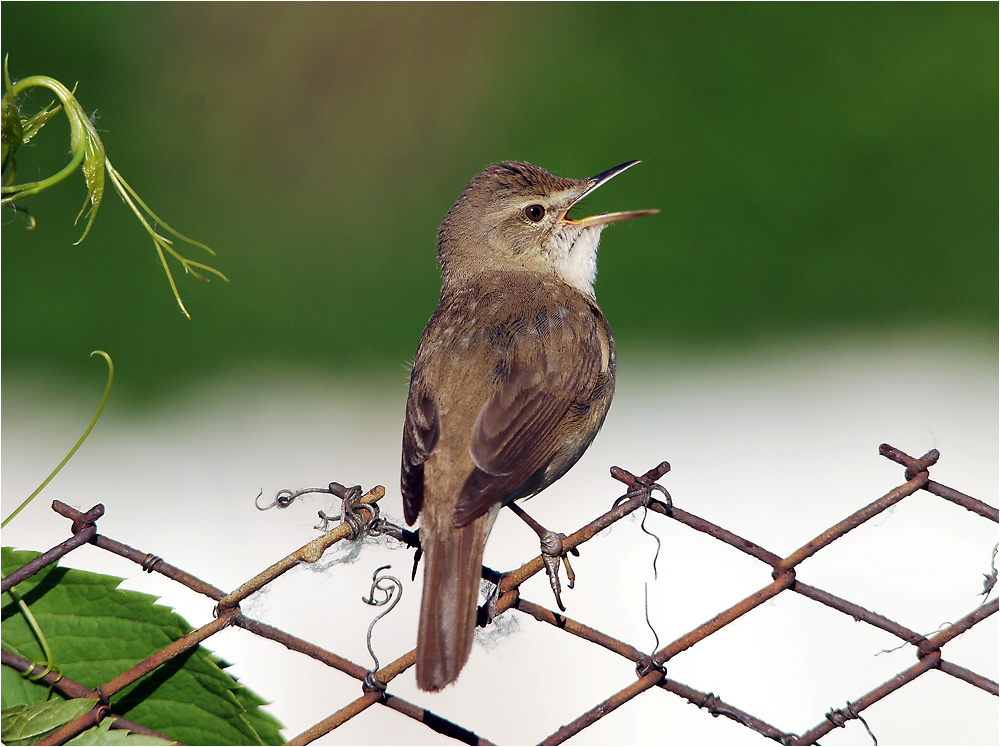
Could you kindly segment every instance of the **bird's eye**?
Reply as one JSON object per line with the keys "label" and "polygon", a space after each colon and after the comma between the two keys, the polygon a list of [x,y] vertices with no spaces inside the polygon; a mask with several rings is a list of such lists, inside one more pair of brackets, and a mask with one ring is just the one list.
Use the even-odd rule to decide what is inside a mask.
{"label": "bird's eye", "polygon": [[540,221],[544,218],[546,212],[544,206],[540,204],[534,204],[527,206],[524,210],[524,215],[529,220],[536,223]]}

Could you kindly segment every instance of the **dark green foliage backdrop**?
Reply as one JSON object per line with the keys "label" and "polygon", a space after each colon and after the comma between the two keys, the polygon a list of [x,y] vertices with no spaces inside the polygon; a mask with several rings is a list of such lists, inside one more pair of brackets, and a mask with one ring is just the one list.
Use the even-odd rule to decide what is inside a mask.
{"label": "dark green foliage backdrop", "polygon": [[[659,207],[661,215],[610,229],[604,237],[597,291],[621,345],[648,345],[651,350],[716,349],[811,335],[943,330],[994,345],[997,332],[997,18],[997,4],[556,4],[396,5],[4,3],[1,40],[14,77],[46,73],[72,86],[96,119],[113,163],[165,221],[218,250],[214,264],[233,280],[229,285],[177,277],[194,321],[181,317],[145,234],[114,194],[109,194],[90,237],[78,248],[72,221],[85,195],[80,177],[30,202],[39,226],[31,233],[9,212],[3,217],[2,344],[4,374],[50,370],[97,377],[86,354],[100,346],[116,358],[120,391],[154,398],[205,375],[227,375],[251,365],[343,371],[359,366],[400,379],[437,297],[434,231],[466,181],[488,161],[527,159],[563,176],[587,176],[634,157],[645,161],[589,200],[590,211]],[[19,179],[34,179],[56,170],[67,157],[62,123],[18,154]],[[49,103],[40,93],[28,109]]]}

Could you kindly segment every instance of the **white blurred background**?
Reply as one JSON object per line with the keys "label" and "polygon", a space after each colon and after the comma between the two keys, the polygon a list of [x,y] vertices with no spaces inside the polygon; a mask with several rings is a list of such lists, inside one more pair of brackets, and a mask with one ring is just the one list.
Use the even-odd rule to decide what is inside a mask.
{"label": "white blurred background", "polygon": [[[783,556],[904,481],[902,468],[877,455],[883,441],[916,456],[936,447],[942,454],[931,478],[996,505],[998,490],[997,357],[950,339],[827,340],[716,356],[653,360],[621,349],[618,395],[600,437],[570,474],[525,506],[550,528],[569,533],[606,511],[624,488],[607,473],[612,464],[639,474],[666,458],[673,468],[661,481],[678,505]],[[4,531],[3,544],[42,551],[66,538],[70,525],[47,507],[56,498],[84,510],[101,501],[107,508],[98,530],[229,590],[317,535],[315,510],[337,508],[322,500],[305,500],[284,511],[257,512],[255,495],[331,482],[387,486],[382,511],[402,524],[398,484],[399,441],[407,373],[401,367],[394,387],[373,389],[359,380],[327,381],[248,371],[243,381],[221,380],[136,415],[117,412],[114,397],[89,440],[39,498]],[[790,732],[801,733],[917,661],[913,651],[887,634],[787,591],[667,663],[668,675]],[[929,494],[917,493],[798,566],[797,577],[928,635],[976,608],[998,534],[996,525]],[[649,584],[649,617],[663,646],[770,582],[770,568],[660,515],[650,513],[645,526],[661,539],[657,579],[652,578],[655,541],[640,530],[638,512],[581,547],[575,589],[564,591],[567,615],[651,653],[655,641],[644,619],[644,585]],[[410,671],[393,680],[388,690],[501,744],[535,743],[634,680],[633,663],[512,611],[481,635],[459,683],[434,696],[416,691]],[[399,606],[375,627],[373,644],[383,666],[413,647],[421,584],[409,581],[413,553],[369,541],[360,553],[338,546],[314,567],[299,567],[243,603],[242,611],[369,667],[364,635],[375,611],[361,603],[376,567],[387,563],[406,586]],[[4,381],[2,505],[5,515],[43,479],[76,439],[96,405],[103,382],[85,391],[38,379]],[[211,638],[207,646],[234,664],[230,671],[267,700],[290,738],[361,694],[360,683],[242,630],[227,630]],[[997,744],[997,698],[934,670],[862,713],[881,744]],[[759,735],[654,688],[573,738],[576,744],[758,744]],[[114,556],[87,546],[69,555],[63,565],[126,577],[125,587],[155,594],[197,627],[211,621],[211,602]],[[438,744],[443,736],[378,705],[321,740],[325,744]],[[943,657],[995,680],[999,677],[996,616],[946,646]],[[496,569],[510,570],[537,554],[537,538],[512,515],[503,516],[492,534],[485,562]],[[856,720],[823,738],[824,744],[870,744],[862,726]],[[546,579],[537,576],[523,587],[523,597],[552,608]]]}

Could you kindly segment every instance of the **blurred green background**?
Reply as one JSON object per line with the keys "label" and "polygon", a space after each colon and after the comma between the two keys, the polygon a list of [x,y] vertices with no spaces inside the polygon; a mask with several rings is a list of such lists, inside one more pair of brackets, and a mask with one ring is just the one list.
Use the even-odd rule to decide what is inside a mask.
{"label": "blurred green background", "polygon": [[[604,236],[597,292],[622,347],[660,353],[730,349],[825,335],[944,332],[995,350],[998,300],[998,7],[995,3],[901,4],[227,4],[17,3],[2,6],[2,46],[15,79],[41,73],[78,86],[77,97],[95,120],[113,164],[163,220],[218,251],[213,261],[192,248],[181,250],[222,270],[232,281],[203,283],[174,272],[193,321],[181,316],[146,233],[111,191],[86,242],[73,246],[83,227],[72,222],[86,194],[80,176],[26,203],[39,223],[33,232],[9,210],[2,219],[2,373],[98,378],[88,352],[101,347],[116,359],[118,394],[135,403],[157,401],[201,379],[254,371],[317,371],[406,381],[404,367],[437,300],[436,228],[468,179],[490,161],[526,159],[562,176],[585,177],[635,157],[645,161],[588,200],[589,212],[658,207],[661,215],[611,228]],[[60,121],[18,153],[18,181],[45,177],[66,163],[68,128]],[[36,90],[23,104],[32,113],[52,99]]]}

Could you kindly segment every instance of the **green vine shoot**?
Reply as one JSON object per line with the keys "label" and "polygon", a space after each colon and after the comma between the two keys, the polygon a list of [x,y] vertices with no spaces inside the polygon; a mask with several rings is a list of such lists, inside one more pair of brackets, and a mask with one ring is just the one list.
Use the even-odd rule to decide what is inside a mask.
{"label": "green vine shoot", "polygon": [[108,400],[114,379],[114,364],[109,354],[102,350],[96,350],[91,352],[91,357],[99,355],[104,358],[108,366],[108,377],[106,387],[96,412],[81,436],[59,464],[39,486],[9,515],[0,524],[0,528],[4,528],[14,518],[42,491],[70,460],[89,435],[99,419]]}
{"label": "green vine shoot", "polygon": [[[14,155],[20,146],[30,141],[52,117],[62,110],[69,121],[71,158],[68,164],[58,172],[42,180],[17,184],[11,180],[2,186],[2,205],[25,212],[24,208],[15,204],[63,181],[79,168],[83,171],[88,193],[76,221],[86,216],[87,223],[77,245],[86,238],[94,222],[104,194],[106,178],[110,181],[150,236],[172,292],[183,314],[190,320],[190,315],[181,298],[167,259],[168,255],[178,262],[188,274],[199,280],[208,281],[210,273],[228,282],[228,278],[219,270],[181,255],[173,246],[174,241],[163,233],[216,256],[211,248],[174,230],[153,212],[112,165],[106,154],[104,145],[92,123],[70,89],[55,79],[45,76],[31,76],[12,83],[6,59],[4,69],[6,91],[2,100],[2,158],[4,175],[11,168],[12,178],[15,171]],[[28,117],[19,110],[17,98],[32,88],[43,88],[52,92],[60,102]],[[29,228],[33,227],[34,219],[30,218]]]}

